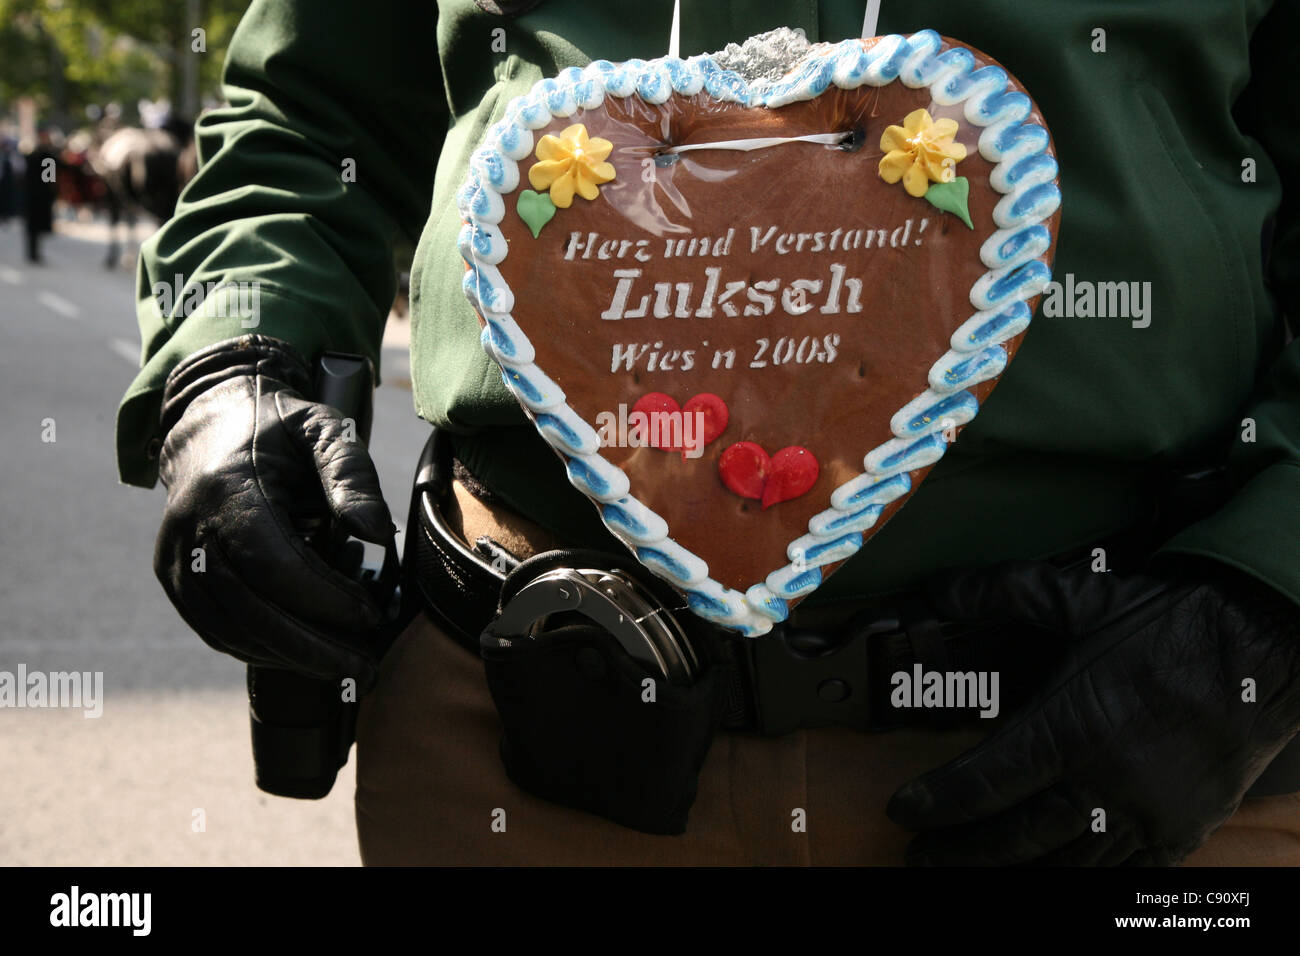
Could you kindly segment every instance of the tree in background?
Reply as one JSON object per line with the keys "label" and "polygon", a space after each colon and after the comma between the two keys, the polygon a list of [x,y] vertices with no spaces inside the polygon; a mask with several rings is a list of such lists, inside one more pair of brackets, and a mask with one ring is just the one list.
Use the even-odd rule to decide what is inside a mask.
{"label": "tree in background", "polygon": [[229,39],[249,0],[0,0],[0,116],[20,97],[32,97],[47,116],[64,127],[84,115],[86,106],[117,102],[123,105],[124,119],[135,121],[135,103],[140,99],[168,98],[180,113],[193,118],[203,97],[219,98],[220,73]]}

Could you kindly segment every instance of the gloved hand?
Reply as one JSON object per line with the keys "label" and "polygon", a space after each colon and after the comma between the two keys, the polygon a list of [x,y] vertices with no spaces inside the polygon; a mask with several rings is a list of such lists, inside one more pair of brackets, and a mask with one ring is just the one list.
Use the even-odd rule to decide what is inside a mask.
{"label": "gloved hand", "polygon": [[[1067,573],[1042,563],[1020,563],[959,575],[932,590],[935,611],[952,619],[1005,617],[1052,627],[1069,646],[1066,656],[1036,697],[979,746],[898,789],[886,813],[904,828],[922,831],[908,847],[908,863],[924,865],[982,864],[1169,865],[1188,855],[1234,812],[1248,788],[1300,727],[1300,607],[1241,572],[1208,560],[1192,560],[1156,574],[1094,573],[1086,567]],[[1105,810],[1105,832],[1093,832],[1094,809]],[[1256,701],[1243,701],[1243,680],[1254,680]]]}
{"label": "gloved hand", "polygon": [[[395,530],[367,449],[360,439],[349,440],[339,411],[301,397],[310,388],[310,368],[289,344],[268,337],[250,335],[220,343],[188,357],[168,376],[163,399],[160,476],[169,493],[154,555],[156,576],[182,616],[207,644],[246,662],[289,669],[308,676],[338,680],[352,676],[362,692],[372,687],[377,673],[375,655],[367,646],[379,629],[383,611],[360,583],[329,564],[299,530],[305,521],[334,517],[349,534],[375,544],[390,544]],[[195,570],[195,549],[202,548],[202,570]]]}

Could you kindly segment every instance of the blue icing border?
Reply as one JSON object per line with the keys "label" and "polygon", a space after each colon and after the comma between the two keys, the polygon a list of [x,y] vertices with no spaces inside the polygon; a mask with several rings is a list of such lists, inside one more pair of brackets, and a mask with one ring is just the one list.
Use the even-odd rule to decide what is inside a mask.
{"label": "blue icing border", "polygon": [[[1042,258],[1050,251],[1051,235],[1043,224],[1061,205],[1057,165],[1046,128],[1029,122],[1033,102],[1023,91],[1010,89],[1007,71],[992,64],[975,69],[975,54],[960,45],[941,52],[942,40],[937,32],[928,29],[910,36],[881,36],[868,48],[858,39],[820,45],[785,78],[750,82],[705,56],[614,63],[597,59],[584,68],[569,67],[510,103],[471,159],[469,176],[455,198],[465,226],[459,245],[469,267],[462,287],[485,319],[482,346],[501,367],[503,380],[530,413],[540,434],[563,456],[571,483],[595,502],[605,523],[650,570],[682,589],[694,613],[750,636],[761,635],[789,615],[789,600],[809,594],[823,582],[820,565],[841,561],[862,547],[862,532],[873,526],[888,504],[911,491],[911,471],[937,462],[948,446],[939,433],[946,421],[962,424],[976,417],[979,402],[965,389],[1001,373],[1008,359],[1001,344],[1026,330],[1032,317],[1026,301],[1041,292],[1052,275]],[[597,453],[582,453],[590,444],[589,426],[565,403],[563,391],[533,364],[533,345],[509,314],[515,298],[495,266],[505,256],[497,239],[505,209],[503,197],[519,186],[519,168],[534,130],[616,95],[660,104],[673,94],[706,94],[717,100],[770,109],[817,97],[834,85],[848,90],[898,81],[912,88],[928,87],[935,102],[962,106],[967,122],[980,127],[979,152],[995,166],[989,184],[1002,195],[994,210],[995,231],[980,247],[981,262],[988,268],[970,291],[974,312],[951,334],[950,349],[929,370],[927,387],[890,420],[895,434],[866,453],[862,472],[833,490],[828,509],[810,519],[808,533],[788,543],[787,551],[800,559],[775,570],[741,594],[708,577],[707,563],[671,539],[666,521],[629,493],[627,475]]]}

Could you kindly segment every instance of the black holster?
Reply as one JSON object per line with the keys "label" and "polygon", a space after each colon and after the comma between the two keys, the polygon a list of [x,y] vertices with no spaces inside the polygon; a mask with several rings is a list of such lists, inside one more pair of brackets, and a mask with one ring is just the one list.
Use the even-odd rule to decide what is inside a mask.
{"label": "black holster", "polygon": [[510,778],[524,790],[551,801],[594,813],[635,830],[657,834],[683,834],[697,790],[698,777],[720,721],[722,696],[718,691],[718,669],[710,666],[692,686],[674,686],[634,661],[602,628],[573,623],[533,638],[482,649],[488,683],[502,722],[501,757]]}

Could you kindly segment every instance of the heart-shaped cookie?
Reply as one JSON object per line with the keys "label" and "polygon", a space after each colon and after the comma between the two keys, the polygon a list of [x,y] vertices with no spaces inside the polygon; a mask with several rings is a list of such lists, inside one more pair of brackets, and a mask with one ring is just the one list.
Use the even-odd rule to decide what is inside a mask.
{"label": "heart-shaped cookie", "polygon": [[[979,407],[1014,353],[1047,281],[1061,203],[1050,135],[1024,89],[987,55],[928,32],[814,46],[781,79],[745,78],[705,56],[569,68],[511,103],[472,158],[470,177],[459,195],[467,293],[483,321],[482,345],[501,366],[505,383],[565,463],[571,482],[593,501],[607,526],[651,570],[680,588],[695,613],[748,635],[764,633],[865,543],[905,501]],[[716,397],[728,412],[721,432],[695,458],[611,439],[610,422],[648,394]],[[758,454],[746,475],[731,448],[808,455],[818,468],[781,464],[783,478],[797,494],[765,495]],[[517,193],[528,187],[548,193],[557,212],[539,228],[531,198],[520,207]]]}

